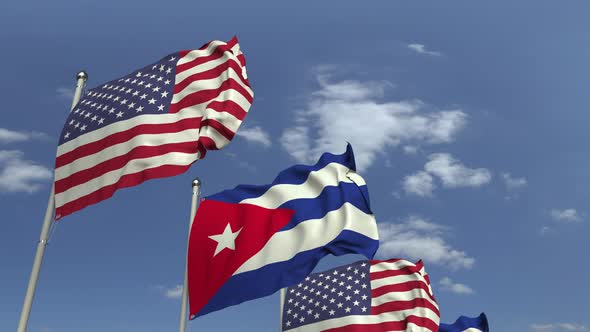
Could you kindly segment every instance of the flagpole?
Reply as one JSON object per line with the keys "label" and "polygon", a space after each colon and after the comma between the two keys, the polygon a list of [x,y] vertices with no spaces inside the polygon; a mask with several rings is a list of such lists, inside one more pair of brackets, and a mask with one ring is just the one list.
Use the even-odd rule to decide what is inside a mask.
{"label": "flagpole", "polygon": [[280,291],[280,302],[279,309],[280,307],[280,312],[279,327],[280,325],[279,331],[283,331],[283,323],[282,325],[283,317],[283,311],[285,298],[286,292],[286,288],[281,288]]}
{"label": "flagpole", "polygon": [[[34,260],[26,294],[23,305],[17,331],[20,332],[26,332],[28,321],[37,284],[45,249],[48,242],[52,219],[55,206],[54,193],[54,187],[52,183],[52,188],[49,197],[44,220]],[[76,74],[77,83],[70,110],[72,110],[79,100],[88,77],[87,73],[85,71],[81,71]]]}
{"label": "flagpole", "polygon": [[190,239],[190,234],[192,226],[193,221],[199,204],[198,199],[200,195],[200,188],[202,183],[199,178],[195,178],[192,182],[192,192],[193,190],[192,198],[190,216],[189,225],[189,229],[187,243],[187,253],[185,263],[185,268],[183,289],[181,309],[179,325],[179,332],[185,332],[186,330],[187,315],[188,299],[187,289],[188,285],[187,273],[188,259],[188,239]]}

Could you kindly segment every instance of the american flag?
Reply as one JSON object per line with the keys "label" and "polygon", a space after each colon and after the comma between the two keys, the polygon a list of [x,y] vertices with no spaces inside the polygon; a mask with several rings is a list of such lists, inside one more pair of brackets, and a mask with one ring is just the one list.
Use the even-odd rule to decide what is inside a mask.
{"label": "american flag", "polygon": [[137,185],[149,179],[172,176],[185,172],[193,162],[204,157],[207,150],[220,149],[230,142],[248,111],[253,99],[253,93],[248,81],[245,66],[245,60],[235,36],[230,42],[212,41],[197,50],[185,50],[168,55],[158,61],[121,78],[106,83],[87,91],[71,112],[62,131],[57,152],[54,184],[56,208],[55,219],[59,219],[85,207],[111,197],[117,189]]}
{"label": "american flag", "polygon": [[440,314],[430,286],[430,282],[421,261],[413,263],[398,258],[384,261],[370,260],[361,261],[319,273],[310,274],[302,283],[288,288],[283,304],[282,319],[282,331],[312,332],[323,331],[337,332],[392,331],[433,332],[438,331]]}

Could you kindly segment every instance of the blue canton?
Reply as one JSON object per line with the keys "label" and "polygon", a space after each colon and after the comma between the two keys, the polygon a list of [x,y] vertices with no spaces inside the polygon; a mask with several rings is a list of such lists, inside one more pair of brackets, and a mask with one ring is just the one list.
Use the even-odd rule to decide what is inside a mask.
{"label": "blue canton", "polygon": [[176,69],[176,64],[178,60],[178,53],[174,53],[163,58],[159,61],[145,67],[119,79],[114,80],[87,91],[71,112],[62,131],[59,144],[72,140],[81,135],[103,127],[116,122],[126,120],[142,114],[163,114],[168,112],[174,89]]}
{"label": "blue canton", "polygon": [[354,315],[369,315],[371,310],[370,264],[366,261],[362,261],[320,273],[310,274],[302,283],[288,288],[283,309],[283,330],[291,329],[320,321]]}

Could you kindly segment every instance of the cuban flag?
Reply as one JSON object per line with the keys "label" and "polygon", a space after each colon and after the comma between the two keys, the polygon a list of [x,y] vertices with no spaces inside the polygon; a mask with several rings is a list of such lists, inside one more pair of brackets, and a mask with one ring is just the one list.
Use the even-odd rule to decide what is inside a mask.
{"label": "cuban flag", "polygon": [[470,318],[472,317],[461,316],[452,324],[440,324],[439,332],[489,332],[488,322],[485,314],[481,313],[478,317]]}
{"label": "cuban flag", "polygon": [[355,172],[355,162],[352,148],[349,144],[343,155],[324,154],[314,166],[297,165],[282,171],[270,185],[244,185],[204,198],[195,216],[190,235],[188,253],[188,287],[190,307],[190,319],[250,300],[270,295],[280,289],[300,282],[312,271],[320,259],[327,255],[360,254],[372,259],[378,247],[378,233],[375,219],[370,209],[368,191],[364,179]]}

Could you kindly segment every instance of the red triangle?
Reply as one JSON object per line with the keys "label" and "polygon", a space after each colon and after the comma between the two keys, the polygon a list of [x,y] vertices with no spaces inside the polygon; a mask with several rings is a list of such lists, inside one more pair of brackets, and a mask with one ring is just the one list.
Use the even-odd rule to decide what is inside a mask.
{"label": "red triangle", "polygon": [[[209,200],[203,200],[195,216],[190,235],[188,251],[188,288],[191,317],[200,311],[222,286],[242,264],[261,250],[273,234],[285,226],[292,218],[294,211],[287,209],[268,209],[249,204],[238,204]],[[218,243],[209,236],[222,234],[229,223],[233,234],[240,230],[235,240],[235,250],[224,248],[214,256]]]}

